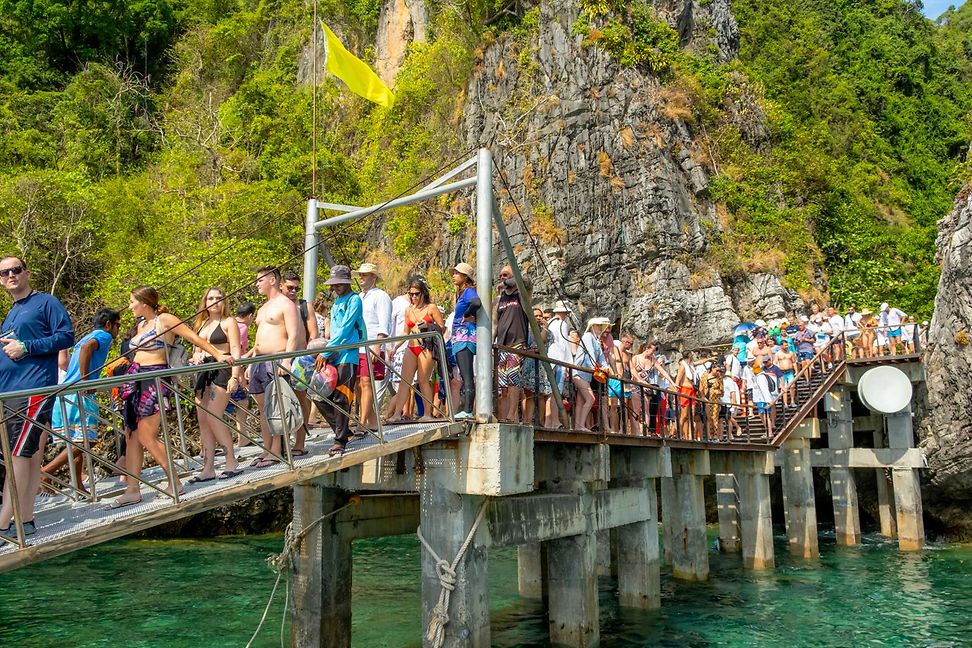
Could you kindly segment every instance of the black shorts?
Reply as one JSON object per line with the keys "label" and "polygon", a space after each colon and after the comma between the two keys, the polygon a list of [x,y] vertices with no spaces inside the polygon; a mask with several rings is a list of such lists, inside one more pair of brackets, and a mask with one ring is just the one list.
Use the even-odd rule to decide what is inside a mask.
{"label": "black shorts", "polygon": [[[202,392],[207,390],[210,385],[214,385],[226,389],[232,374],[232,369],[223,363],[219,363],[219,367],[197,374],[194,392]],[[206,363],[216,364],[215,360],[209,359]]]}
{"label": "black shorts", "polygon": [[55,398],[46,396],[32,396],[28,398],[17,398],[4,401],[4,411],[7,418],[6,427],[13,456],[18,457],[30,458],[38,451],[41,434],[50,424]]}

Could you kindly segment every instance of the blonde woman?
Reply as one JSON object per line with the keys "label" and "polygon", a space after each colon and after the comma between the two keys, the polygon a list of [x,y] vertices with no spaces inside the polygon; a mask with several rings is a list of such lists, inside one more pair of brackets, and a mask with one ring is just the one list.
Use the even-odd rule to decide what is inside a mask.
{"label": "blonde woman", "polygon": [[[195,389],[199,425],[202,442],[203,468],[201,472],[190,479],[188,483],[198,483],[234,477],[242,473],[235,456],[231,431],[224,422],[221,415],[226,409],[230,396],[240,385],[241,367],[215,366],[211,370],[197,374]],[[209,288],[201,299],[193,327],[194,332],[220,352],[227,353],[236,361],[241,355],[240,329],[231,312],[223,290],[219,288]],[[197,344],[192,358],[193,364],[216,363],[216,359]],[[224,471],[217,477],[214,464],[217,444],[224,449],[226,458]]]}

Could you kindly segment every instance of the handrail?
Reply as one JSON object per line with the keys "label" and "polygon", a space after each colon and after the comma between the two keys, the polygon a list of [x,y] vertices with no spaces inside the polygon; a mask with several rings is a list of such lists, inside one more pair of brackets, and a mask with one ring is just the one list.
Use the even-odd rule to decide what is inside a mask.
{"label": "handrail", "polygon": [[[429,332],[361,341],[354,343],[254,356],[250,358],[242,358],[233,362],[234,366],[245,366],[266,362],[285,360],[328,352],[341,351],[375,345],[433,337],[442,337],[440,332]],[[133,375],[129,375],[83,380],[39,388],[4,392],[0,392],[0,400],[8,400],[12,398],[23,398],[39,395],[59,395],[63,393],[73,393],[75,385],[86,391],[118,386],[133,381]],[[215,363],[203,363],[176,368],[169,368],[139,373],[137,377],[138,381],[179,376],[186,376],[213,370]]]}

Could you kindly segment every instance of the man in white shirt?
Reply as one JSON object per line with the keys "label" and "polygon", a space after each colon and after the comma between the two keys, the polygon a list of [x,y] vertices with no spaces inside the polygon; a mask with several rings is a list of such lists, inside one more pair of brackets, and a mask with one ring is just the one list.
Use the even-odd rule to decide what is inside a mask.
{"label": "man in white shirt", "polygon": [[902,341],[902,323],[907,316],[904,312],[896,308],[891,308],[888,303],[882,303],[880,308],[879,319],[879,323],[881,327],[885,327],[889,350],[892,356],[899,353],[899,347],[903,353],[905,347]]}
{"label": "man in white shirt", "polygon": [[[833,338],[837,338],[841,334],[844,329],[844,318],[838,314],[833,306],[829,306],[826,310],[826,319],[831,329],[831,334]],[[833,359],[835,362],[841,360],[845,351],[844,344],[836,343],[832,346],[833,354]]]}
{"label": "man in white shirt", "polygon": [[[366,328],[365,339],[374,340],[389,337],[392,311],[392,301],[386,292],[375,286],[381,277],[377,267],[370,263],[363,263],[353,274],[358,280],[362,305],[362,313]],[[377,372],[372,383],[370,365],[376,357],[384,359],[384,354],[381,343],[370,346],[373,355],[368,355],[365,348],[359,349],[358,377],[356,385],[356,395],[359,406],[359,415],[362,426],[355,429],[355,435],[363,435],[368,430],[376,430],[377,422],[374,403],[376,398],[380,404],[385,394],[387,382],[387,372],[384,363],[380,361],[372,366]]]}
{"label": "man in white shirt", "polygon": [[[733,377],[726,375],[723,379],[723,395],[721,399],[722,407],[722,417],[726,421],[727,433],[730,437],[736,437],[741,436],[741,430],[738,423],[734,418],[740,403],[740,390],[738,385]],[[738,365],[738,358],[736,362]]]}
{"label": "man in white shirt", "polygon": [[[390,396],[400,389],[400,375],[402,370],[406,343],[388,343],[385,350],[389,360],[389,368],[390,378],[385,384]],[[405,315],[410,303],[408,294],[401,294],[391,300],[391,315],[389,331],[391,337],[397,337],[405,334]],[[409,281],[415,278],[421,277],[421,274],[414,277],[410,277]],[[392,399],[388,397],[387,404],[391,403]]]}

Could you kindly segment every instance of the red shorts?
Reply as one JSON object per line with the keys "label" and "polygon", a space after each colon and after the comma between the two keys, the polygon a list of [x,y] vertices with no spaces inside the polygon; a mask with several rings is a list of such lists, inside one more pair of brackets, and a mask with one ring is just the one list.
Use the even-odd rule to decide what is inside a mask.
{"label": "red shorts", "polygon": [[689,386],[680,386],[678,390],[680,394],[678,398],[678,403],[680,407],[691,407],[696,396],[696,388]]}

